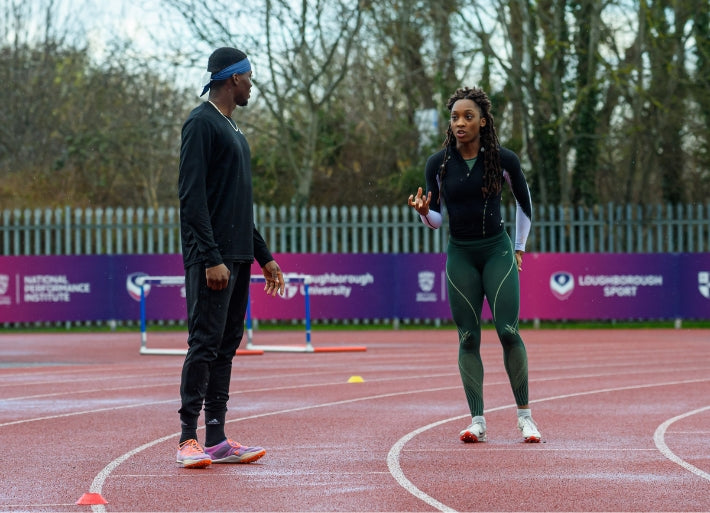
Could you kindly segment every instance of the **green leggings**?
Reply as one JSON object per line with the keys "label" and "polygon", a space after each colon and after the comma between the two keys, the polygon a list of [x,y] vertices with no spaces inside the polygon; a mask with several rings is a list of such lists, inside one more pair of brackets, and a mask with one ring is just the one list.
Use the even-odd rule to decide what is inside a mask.
{"label": "green leggings", "polygon": [[519,278],[511,241],[507,233],[503,231],[498,235],[486,239],[473,241],[450,239],[447,250],[446,270],[450,309],[459,334],[459,351],[458,360],[460,373],[467,400],[472,416],[483,415],[483,381],[484,371],[480,353],[481,335],[481,316],[484,294],[491,309],[494,324],[503,349],[503,360],[517,406],[528,405],[528,366],[526,350],[518,330],[520,295]]}

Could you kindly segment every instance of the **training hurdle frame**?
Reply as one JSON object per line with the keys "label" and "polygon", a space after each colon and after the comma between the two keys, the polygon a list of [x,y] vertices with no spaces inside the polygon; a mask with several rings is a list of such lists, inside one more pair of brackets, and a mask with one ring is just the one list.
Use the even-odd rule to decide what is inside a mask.
{"label": "training hurdle frame", "polygon": [[[344,346],[314,347],[311,342],[311,321],[310,298],[310,276],[306,275],[289,273],[284,275],[284,281],[288,283],[292,282],[304,284],[304,300],[305,310],[304,314],[305,328],[305,345],[253,345],[253,324],[251,314],[251,301],[248,302],[246,317],[247,350],[260,350],[266,352],[296,352],[300,353],[339,352],[366,351],[366,346]],[[252,275],[251,279],[252,283],[264,283],[266,279],[262,276]]]}
{"label": "training hurdle frame", "polygon": [[139,353],[143,355],[185,355],[188,349],[149,348],[147,342],[147,328],[146,299],[145,286],[151,284],[155,284],[167,286],[180,286],[184,285],[184,276],[140,276],[135,279],[135,284],[139,287],[140,295],[140,321],[141,343]]}
{"label": "training hurdle frame", "polygon": [[[301,283],[304,287],[304,303],[305,345],[264,345],[260,346],[253,343],[253,321],[251,313],[251,297],[247,303],[247,310],[245,319],[247,340],[246,349],[237,349],[237,355],[257,355],[266,352],[286,352],[309,353],[366,351],[366,346],[346,346],[314,347],[311,341],[310,285],[310,276],[306,275],[289,273],[284,275],[284,282],[289,283]],[[140,291],[140,319],[141,339],[140,354],[151,355],[185,355],[188,349],[172,349],[150,348],[147,343],[147,324],[145,284],[155,284],[171,286],[179,286],[184,285],[184,276],[141,276],[134,280]],[[265,283],[265,277],[257,275],[251,275],[251,283]]]}

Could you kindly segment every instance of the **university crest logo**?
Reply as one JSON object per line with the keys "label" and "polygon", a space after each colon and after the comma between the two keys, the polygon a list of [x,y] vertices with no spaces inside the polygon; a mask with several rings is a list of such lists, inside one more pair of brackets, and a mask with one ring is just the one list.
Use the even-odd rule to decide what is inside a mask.
{"label": "university crest logo", "polygon": [[706,298],[710,299],[710,272],[706,271],[702,271],[698,273],[698,287],[701,294]]}
{"label": "university crest logo", "polygon": [[435,282],[435,273],[431,271],[422,271],[418,273],[418,283],[421,291],[426,292],[431,292],[434,286]]}
{"label": "university crest logo", "polygon": [[560,300],[565,300],[569,298],[573,291],[574,287],[574,278],[571,273],[562,271],[554,273],[550,276],[550,289],[555,297]]}

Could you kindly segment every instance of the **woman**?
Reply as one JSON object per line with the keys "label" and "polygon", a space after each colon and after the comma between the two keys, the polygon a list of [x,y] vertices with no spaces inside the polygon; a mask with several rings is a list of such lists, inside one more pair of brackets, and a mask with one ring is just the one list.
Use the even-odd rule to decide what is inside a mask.
{"label": "woman", "polygon": [[[425,196],[421,188],[408,198],[408,204],[418,212],[423,223],[434,230],[442,225],[442,204],[446,205],[449,216],[450,237],[447,249],[446,273],[450,308],[459,334],[459,369],[472,420],[471,424],[459,434],[463,442],[487,441],[486,423],[483,414],[483,379],[484,371],[480,354],[481,332],[481,315],[484,295],[488,299],[497,333],[503,348],[504,363],[517,406],[518,426],[526,442],[540,442],[541,435],[532,417],[528,402],[528,366],[526,349],[518,331],[520,292],[518,271],[522,270],[522,258],[531,223],[531,200],[528,187],[516,154],[500,146],[491,113],[491,104],[485,92],[478,88],[463,88],[456,91],[447,102],[450,120],[443,149],[428,158],[425,174],[427,191]],[[501,218],[501,195],[504,181],[508,183],[517,203],[516,222],[516,238],[514,250]]]}

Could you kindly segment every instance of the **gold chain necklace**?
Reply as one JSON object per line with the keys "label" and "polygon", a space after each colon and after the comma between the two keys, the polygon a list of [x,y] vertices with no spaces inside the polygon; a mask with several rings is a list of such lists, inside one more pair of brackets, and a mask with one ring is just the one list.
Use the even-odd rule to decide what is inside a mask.
{"label": "gold chain necklace", "polygon": [[237,134],[241,133],[241,131],[235,122],[229,117],[223,113],[222,112],[211,100],[208,100],[209,103],[227,120],[230,126],[234,129]]}

